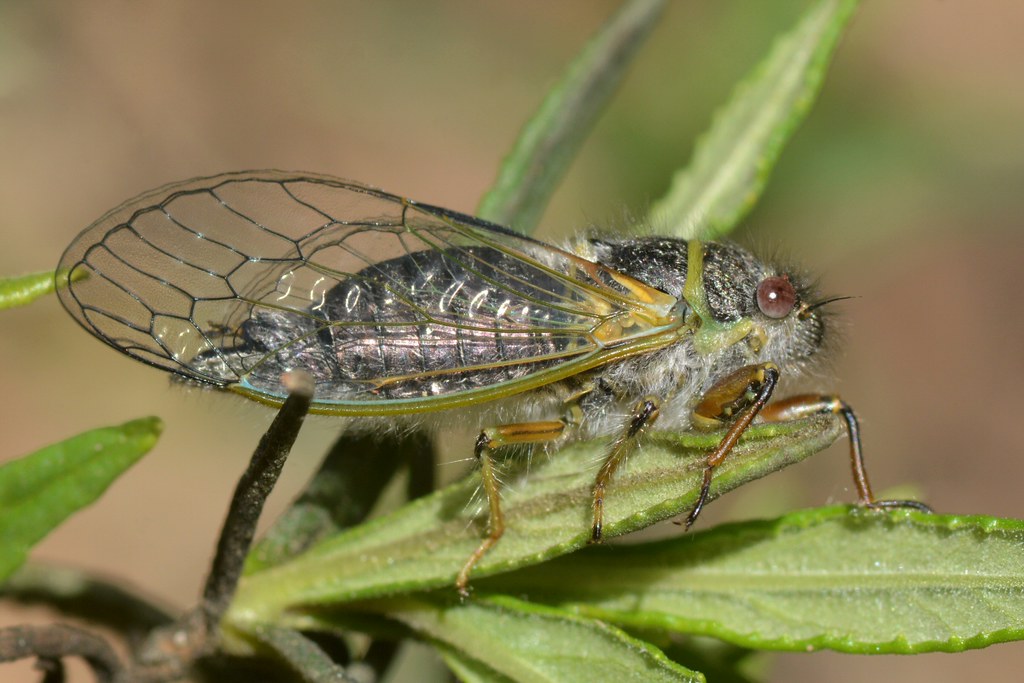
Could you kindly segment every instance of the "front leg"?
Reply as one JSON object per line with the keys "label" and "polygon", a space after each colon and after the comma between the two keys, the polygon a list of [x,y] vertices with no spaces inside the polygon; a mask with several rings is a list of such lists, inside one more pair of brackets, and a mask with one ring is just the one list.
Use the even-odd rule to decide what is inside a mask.
{"label": "front leg", "polygon": [[926,504],[909,500],[876,500],[872,492],[863,461],[858,421],[850,406],[836,396],[808,394],[795,396],[767,405],[780,376],[779,369],[772,362],[744,367],[723,378],[708,391],[694,410],[694,427],[712,430],[726,424],[731,425],[719,445],[707,457],[701,491],[695,506],[684,522],[687,529],[693,524],[707,500],[714,468],[724,460],[756,417],[771,422],[794,420],[826,413],[840,415],[846,423],[849,437],[851,465],[860,505],[871,508],[885,508],[908,507],[927,512],[932,511]]}
{"label": "front leg", "polygon": [[684,522],[685,529],[689,529],[696,520],[708,498],[714,469],[729,455],[743,434],[768,402],[780,378],[780,369],[773,362],[743,367],[720,380],[707,391],[693,412],[693,423],[697,428],[712,429],[731,423],[730,427],[716,448],[706,457],[702,486],[696,503]]}
{"label": "front leg", "polygon": [[830,395],[805,394],[795,396],[773,403],[761,411],[761,416],[765,421],[776,422],[799,419],[819,414],[833,414],[841,416],[847,425],[851,465],[854,482],[858,493],[858,503],[862,506],[872,508],[911,508],[926,512],[932,512],[931,508],[919,501],[905,500],[875,500],[865,468],[860,437],[859,423],[851,407],[838,396]]}

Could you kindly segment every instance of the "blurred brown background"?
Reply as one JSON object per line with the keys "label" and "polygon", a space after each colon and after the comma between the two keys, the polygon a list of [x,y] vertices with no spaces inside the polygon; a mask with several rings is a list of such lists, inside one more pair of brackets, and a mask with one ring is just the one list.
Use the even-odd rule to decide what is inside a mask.
{"label": "blurred brown background", "polygon": [[[464,2],[91,2],[0,2],[0,274],[50,269],[74,234],[121,200],[169,181],[247,167],[311,170],[349,178],[471,213],[521,126],[565,64],[618,3],[606,1],[488,3]],[[766,194],[740,239],[794,256],[821,273],[826,291],[860,296],[842,304],[846,340],[825,389],[839,390],[862,415],[870,474],[879,492],[904,483],[941,511],[1024,517],[1024,460],[1013,430],[1021,423],[1024,323],[1019,283],[1024,259],[1024,39],[1024,5],[1013,0],[964,2],[865,1],[843,42],[819,103],[784,154]],[[197,594],[229,491],[271,413],[234,398],[170,387],[166,377],[119,355],[86,336],[52,299],[3,315],[0,325],[0,386],[4,387],[1,460],[88,428],[157,413],[168,425],[157,449],[111,489],[99,504],[71,520],[39,547],[34,556],[120,576],[177,608],[190,604]],[[674,2],[546,214],[541,234],[553,239],[590,223],[614,223],[658,197],[736,81],[766,52],[777,32],[793,24],[806,1],[749,2]],[[1024,645],[1010,644],[957,656],[889,657],[783,654],[774,659],[772,680],[1008,680],[1024,666]],[[798,507],[854,499],[842,444],[808,462],[713,503],[703,525],[731,517],[769,516]],[[335,429],[322,419],[305,432],[273,503],[278,511],[308,474]]]}

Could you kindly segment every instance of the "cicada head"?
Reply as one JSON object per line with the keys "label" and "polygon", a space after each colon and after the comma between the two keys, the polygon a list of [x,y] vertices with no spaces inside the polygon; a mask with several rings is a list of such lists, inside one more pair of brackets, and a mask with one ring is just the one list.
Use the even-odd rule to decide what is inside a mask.
{"label": "cicada head", "polygon": [[763,262],[741,247],[730,243],[703,243],[703,258],[698,278],[693,279],[693,286],[699,286],[704,310],[699,312],[712,330],[732,330],[734,337],[743,332],[743,341],[750,345],[760,361],[773,361],[783,367],[804,366],[814,359],[826,341],[826,327],[821,305],[835,300],[821,301],[804,274]]}

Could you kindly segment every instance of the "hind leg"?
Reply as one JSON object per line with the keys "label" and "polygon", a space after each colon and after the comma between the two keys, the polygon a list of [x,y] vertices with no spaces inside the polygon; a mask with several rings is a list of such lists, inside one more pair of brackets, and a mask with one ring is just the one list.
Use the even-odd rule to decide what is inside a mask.
{"label": "hind leg", "polygon": [[494,449],[509,445],[543,443],[554,440],[561,436],[567,426],[563,420],[508,424],[484,429],[477,439],[474,451],[475,456],[480,463],[482,484],[488,504],[488,533],[474,552],[469,557],[457,576],[455,586],[462,597],[468,596],[468,582],[471,571],[484,555],[494,546],[504,533],[505,525],[500,503],[500,487],[495,471],[491,454]]}

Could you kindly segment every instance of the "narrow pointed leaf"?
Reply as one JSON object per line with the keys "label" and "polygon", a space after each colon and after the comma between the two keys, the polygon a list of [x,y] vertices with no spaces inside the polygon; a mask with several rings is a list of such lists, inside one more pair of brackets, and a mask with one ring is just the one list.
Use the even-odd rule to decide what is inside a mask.
{"label": "narrow pointed leaf", "polygon": [[59,280],[67,281],[67,278],[56,278],[52,270],[15,277],[0,279],[0,310],[26,305],[39,298],[55,291],[55,282]]}
{"label": "narrow pointed leaf", "polygon": [[6,463],[0,469],[0,581],[23,563],[30,548],[74,512],[94,502],[115,479],[153,447],[162,429],[162,424],[158,418],[150,417],[129,422],[119,426],[92,430],[40,450],[26,457]]}
{"label": "narrow pointed leaf", "polygon": [[654,646],[631,637],[614,627],[595,620],[582,618],[557,610],[505,597],[488,599],[476,599],[464,605],[412,600],[383,601],[378,607],[391,618],[403,623],[425,639],[440,643],[477,665],[473,668],[481,680],[495,680],[482,677],[488,669],[499,675],[498,680],[563,683],[625,680],[703,683],[704,677],[673,662]]}
{"label": "narrow pointed leaf", "polygon": [[549,93],[531,120],[525,125],[509,155],[505,158],[493,187],[480,202],[477,212],[480,217],[528,232],[536,226],[550,198],[591,129],[624,76],[626,69],[661,14],[666,0],[628,0],[591,40],[571,64],[561,80]]}
{"label": "narrow pointed leaf", "polygon": [[513,680],[496,672],[482,663],[475,660],[456,649],[448,646],[438,641],[433,641],[432,645],[460,683],[516,683]]}
{"label": "narrow pointed leaf", "polygon": [[813,104],[842,31],[857,4],[857,0],[820,0],[809,9],[796,27],[778,41],[769,55],[738,87],[729,103],[716,115],[712,126],[699,141],[690,165],[675,176],[667,194],[651,208],[650,225],[665,226],[669,233],[681,237],[711,239],[729,232],[751,209],[763,190],[769,175],[783,147]]}
{"label": "narrow pointed leaf", "polygon": [[480,589],[514,592],[589,616],[631,626],[709,635],[753,648],[803,651],[824,648],[856,653],[954,652],[1024,638],[1024,521],[975,516],[930,515],[909,511],[879,512],[833,507],[793,513],[776,520],[724,525],[689,538],[617,548],[594,548],[549,563],[481,582]]}
{"label": "narrow pointed leaf", "polygon": [[[247,576],[241,584],[227,620],[265,621],[281,610],[302,605],[325,605],[406,591],[452,586],[460,568],[482,539],[487,521],[481,507],[469,504],[480,481],[473,474],[464,481],[407,505],[394,513],[327,540],[288,562]],[[475,568],[473,579],[534,563],[586,546],[591,532],[591,491],[595,475],[608,444],[601,441],[574,445],[550,456],[536,456],[526,481],[512,482],[503,489],[506,534]],[[616,476],[605,499],[605,529],[608,536],[626,533],[686,512],[696,499],[702,476],[704,455],[719,442],[721,434],[662,437],[652,433]],[[757,426],[717,470],[711,492],[712,497],[800,460],[824,448],[842,433],[842,425],[829,415],[800,422]]]}

